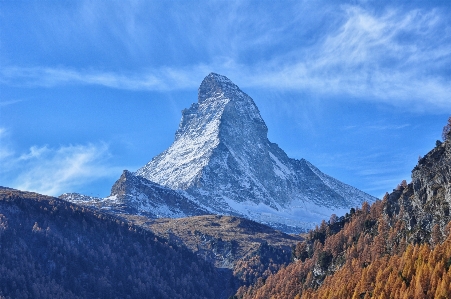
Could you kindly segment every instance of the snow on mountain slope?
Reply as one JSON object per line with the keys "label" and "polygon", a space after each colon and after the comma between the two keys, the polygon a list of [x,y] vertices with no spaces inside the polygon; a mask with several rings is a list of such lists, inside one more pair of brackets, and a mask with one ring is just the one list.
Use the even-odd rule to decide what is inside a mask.
{"label": "snow on mountain slope", "polygon": [[134,175],[178,191],[189,203],[193,203],[210,213],[241,216],[277,227],[286,231],[306,229],[335,213],[342,214],[365,201],[374,202],[375,198],[357,189],[326,175],[304,159],[298,160],[289,158],[278,145],[270,142],[267,137],[267,128],[253,100],[226,77],[211,72],[203,81],[199,88],[198,101],[182,112],[182,119],[175,135],[175,141],[170,147],[134,173]]}
{"label": "snow on mountain slope", "polygon": [[166,187],[157,184],[141,177],[135,176],[130,172],[125,170],[121,176],[112,187],[110,196],[105,198],[97,198],[74,193],[68,193],[62,194],[59,198],[78,204],[92,207],[121,214],[121,213],[143,215],[153,218],[176,218],[197,215],[206,215],[208,212],[195,203],[186,198],[178,192]]}

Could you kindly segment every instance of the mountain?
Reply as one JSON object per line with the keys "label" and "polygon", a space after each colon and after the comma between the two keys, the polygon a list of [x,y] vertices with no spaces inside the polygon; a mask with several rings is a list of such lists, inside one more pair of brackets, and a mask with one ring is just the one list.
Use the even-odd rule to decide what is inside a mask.
{"label": "mountain", "polygon": [[278,145],[269,141],[267,137],[268,130],[253,100],[228,78],[211,72],[201,83],[198,93],[198,101],[182,112],[182,118],[173,143],[169,148],[136,171],[135,175],[149,180],[180,192],[211,213],[220,214],[238,215],[277,227],[286,227],[304,228],[311,223],[316,223],[334,213],[343,213],[365,201],[373,202],[375,198],[326,175],[304,159],[298,160],[289,158]]}
{"label": "mountain", "polygon": [[[267,137],[268,129],[254,101],[236,85],[226,77],[211,72],[202,82],[198,91],[198,101],[189,108],[182,111],[182,118],[173,143],[170,147],[134,173],[126,171],[114,186],[120,184],[122,189],[113,187],[110,197],[99,201],[107,208],[117,208],[117,204],[124,205],[141,213],[163,217],[176,217],[209,214],[231,215],[243,217],[289,232],[298,232],[311,228],[332,214],[344,214],[351,208],[361,205],[363,201],[373,202],[376,198],[341,182],[323,173],[309,162],[304,159],[292,159],[276,144],[269,141]],[[76,200],[76,196],[66,196],[66,199]],[[171,193],[169,201],[167,195]]]}
{"label": "mountain", "polygon": [[293,251],[294,261],[290,264],[265,280],[248,287],[242,286],[233,298],[247,299],[252,298],[412,298],[451,298],[451,217],[449,212],[451,203],[451,134],[448,130],[448,135],[444,143],[437,142],[436,147],[422,158],[412,171],[412,183],[404,181],[382,199],[370,205],[366,203],[346,216],[333,219],[310,232],[304,241],[297,244]]}
{"label": "mountain", "polygon": [[263,243],[265,243],[275,248],[279,248],[290,254],[292,246],[303,239],[299,236],[295,235],[289,235],[262,224],[243,218],[232,216],[206,215],[174,219],[170,218],[150,219],[146,217],[125,217],[131,222],[142,227],[146,227],[156,234],[167,239],[172,243],[183,245],[204,258],[206,260],[213,263],[216,267],[233,269],[237,261],[242,259],[251,254]]}
{"label": "mountain", "polygon": [[[240,286],[247,286],[269,276],[288,264],[292,258],[291,249],[302,237],[285,234],[270,227],[250,220],[233,216],[211,215],[172,219],[157,219],[123,212],[112,214],[107,210],[101,211],[94,207],[86,207],[56,198],[35,193],[0,187],[0,278],[0,298],[213,298],[224,299],[235,293]],[[85,196],[86,201],[96,200]]]}

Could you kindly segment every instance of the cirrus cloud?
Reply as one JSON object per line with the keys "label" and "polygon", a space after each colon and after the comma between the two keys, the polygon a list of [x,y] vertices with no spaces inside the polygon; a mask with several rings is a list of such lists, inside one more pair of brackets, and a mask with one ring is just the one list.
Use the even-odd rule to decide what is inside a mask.
{"label": "cirrus cloud", "polygon": [[[0,81],[4,84],[16,86],[38,86],[51,87],[63,85],[93,85],[116,89],[162,91],[185,89],[195,89],[206,74],[212,71],[225,74],[243,88],[273,89],[313,93],[325,97],[339,97],[344,100],[380,102],[419,111],[429,111],[451,109],[451,75],[449,67],[451,63],[451,25],[447,13],[435,8],[416,8],[408,10],[389,6],[377,11],[354,5],[336,5],[334,11],[309,4],[309,9],[298,12],[294,6],[290,22],[280,22],[279,18],[272,19],[261,11],[266,17],[263,22],[260,16],[236,9],[223,9],[224,17],[233,30],[227,30],[221,22],[213,22],[199,17],[198,12],[176,17],[179,27],[193,18],[199,27],[207,24],[210,32],[222,32],[220,37],[194,35],[192,44],[197,44],[201,39],[206,48],[215,49],[205,57],[193,59],[193,63],[181,65],[168,60],[165,66],[143,65],[139,68],[122,72],[79,67],[29,66],[6,65],[0,72]],[[299,28],[307,26],[301,18],[293,16],[300,12],[313,15],[318,19],[329,19],[331,26],[324,26],[316,33],[317,37],[306,42],[294,42],[285,45],[284,40],[295,40],[293,34],[306,34]],[[144,36],[135,36],[145,29],[144,24],[138,22],[139,6],[134,10],[128,10],[127,24],[131,22],[138,33],[131,32],[134,46],[140,40],[145,40]],[[284,49],[270,55],[250,60],[242,58],[260,48],[278,48]],[[237,30],[235,23],[243,24],[255,30]],[[98,22],[93,17],[106,18],[98,14],[90,15],[91,24]],[[182,54],[182,49],[176,47],[170,51]],[[225,41],[229,41],[228,47],[224,48]],[[214,9],[207,5],[204,9]]]}
{"label": "cirrus cloud", "polygon": [[47,146],[32,146],[28,152],[20,154],[15,153],[11,148],[7,148],[3,141],[0,149],[0,153],[7,153],[9,154],[0,156],[0,161],[3,167],[0,171],[0,175],[2,178],[2,184],[22,190],[32,191],[44,194],[55,196],[65,192],[71,192],[76,188],[91,182],[104,178],[111,178],[117,176],[122,169],[119,167],[112,167],[108,161],[111,156],[108,145],[104,143],[80,145],[71,145],[61,146],[57,148],[51,148]]}

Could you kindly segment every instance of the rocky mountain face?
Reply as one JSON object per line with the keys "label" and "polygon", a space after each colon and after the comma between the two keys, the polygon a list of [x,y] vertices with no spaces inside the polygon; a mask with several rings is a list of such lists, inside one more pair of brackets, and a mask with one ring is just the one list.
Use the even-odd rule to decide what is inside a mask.
{"label": "rocky mountain face", "polygon": [[208,214],[208,212],[176,191],[150,181],[142,177],[136,176],[125,169],[121,176],[112,187],[110,196],[103,198],[99,198],[83,195],[76,193],[66,193],[59,196],[59,198],[81,205],[92,207],[117,214],[143,215],[152,218],[174,218],[183,217],[187,215],[203,215]]}
{"label": "rocky mountain face", "polygon": [[280,249],[288,253],[288,263],[291,251],[291,247],[303,239],[301,237],[289,235],[253,221],[242,218],[230,216],[206,215],[204,216],[198,216],[174,219],[169,218],[157,219],[151,221],[147,220],[147,224],[148,228],[158,235],[167,239],[172,243],[184,245],[199,255],[219,268],[226,268],[233,269],[238,260],[244,259],[253,254],[259,248],[262,243],[266,243],[274,248]]}
{"label": "rocky mountain face", "polygon": [[355,188],[345,184],[323,173],[308,161],[289,158],[278,145],[269,141],[267,137],[268,130],[253,100],[228,78],[212,73],[204,79],[199,88],[197,103],[192,104],[190,108],[182,111],[182,118],[173,143],[170,147],[134,173],[125,172],[112,189],[111,196],[101,201],[107,207],[116,205],[118,200],[122,203],[126,203],[141,212],[160,217],[174,217],[215,214],[241,216],[289,232],[297,232],[309,229],[334,213],[343,214],[365,201],[372,202],[375,198]]}
{"label": "rocky mountain face", "polygon": [[451,197],[451,138],[449,138],[443,143],[439,144],[421,159],[412,171],[412,182],[407,185],[400,185],[390,194],[386,194],[387,204],[385,208],[385,212],[389,217],[396,215],[404,220],[408,224],[408,228],[411,232],[410,239],[414,242],[421,242],[430,238],[434,226],[437,225],[441,232],[445,233],[445,227],[451,219],[450,213]]}

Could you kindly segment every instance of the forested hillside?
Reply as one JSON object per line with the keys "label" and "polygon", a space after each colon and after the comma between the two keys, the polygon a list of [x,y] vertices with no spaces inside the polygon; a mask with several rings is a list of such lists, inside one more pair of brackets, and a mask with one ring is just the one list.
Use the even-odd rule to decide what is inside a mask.
{"label": "forested hillside", "polygon": [[5,188],[0,188],[0,297],[13,298],[227,298],[234,290],[228,287],[232,280],[231,270],[219,272],[211,264],[204,261],[185,248],[168,244],[166,240],[157,236],[150,232],[116,217],[93,211],[58,199],[37,194]]}
{"label": "forested hillside", "polygon": [[293,250],[293,261],[289,266],[249,287],[242,286],[236,294],[236,298],[419,298],[451,298],[451,224],[450,220],[451,184],[451,117],[450,119],[444,143],[437,141],[435,148],[419,160],[418,165],[412,170],[412,183],[403,181],[389,194],[371,206],[367,203],[340,218],[333,215],[328,222],[324,222],[309,234],[305,241],[298,243]]}
{"label": "forested hillside", "polygon": [[303,239],[299,236],[289,235],[262,224],[243,218],[232,216],[211,215],[172,219],[152,219],[128,215],[120,215],[132,222],[149,229],[158,235],[168,239],[170,243],[185,246],[201,258],[213,264],[219,268],[231,269],[236,280],[237,286],[254,284],[259,277],[265,278],[290,262],[291,256],[291,247]]}

